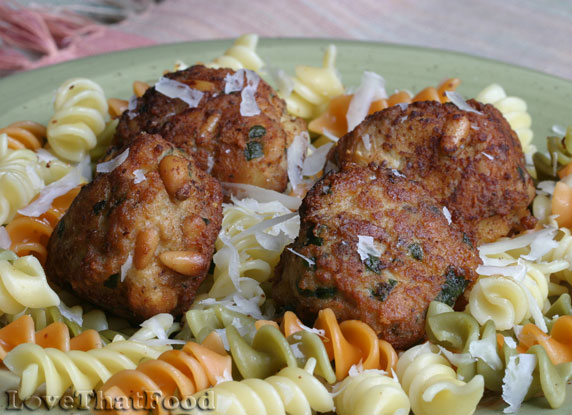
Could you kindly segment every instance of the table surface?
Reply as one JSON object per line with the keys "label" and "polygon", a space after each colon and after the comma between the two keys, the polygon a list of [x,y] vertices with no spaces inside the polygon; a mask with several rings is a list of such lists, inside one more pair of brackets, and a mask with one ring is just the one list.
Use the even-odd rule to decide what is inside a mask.
{"label": "table surface", "polygon": [[263,37],[311,37],[355,39],[413,45],[457,51],[508,62],[572,80],[572,0],[505,0],[501,2],[493,0],[435,0],[431,1],[397,0],[290,0],[286,1],[270,0],[165,0],[141,14],[132,16],[118,25],[119,29],[150,38],[160,43],[236,37],[244,33],[254,32]]}

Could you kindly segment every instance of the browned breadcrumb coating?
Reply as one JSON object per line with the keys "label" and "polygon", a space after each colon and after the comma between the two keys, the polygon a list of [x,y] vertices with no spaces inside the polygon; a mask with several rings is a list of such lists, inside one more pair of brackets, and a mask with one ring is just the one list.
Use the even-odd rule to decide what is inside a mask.
{"label": "browned breadcrumb coating", "polygon": [[[366,165],[373,162],[398,170],[409,178],[420,182],[434,198],[448,208],[454,221],[479,244],[493,241],[503,236],[516,233],[534,226],[535,222],[528,209],[535,195],[534,185],[526,169],[521,145],[516,135],[499,111],[490,105],[485,105],[470,99],[468,104],[483,114],[463,111],[451,103],[423,102],[412,103],[404,109],[399,106],[391,107],[370,116],[351,132],[341,138],[328,157],[337,165],[350,162]],[[368,142],[371,146],[370,150],[365,150]]]}
{"label": "browned breadcrumb coating", "polygon": [[[191,305],[197,289],[207,274],[222,219],[222,194],[219,182],[201,170],[183,153],[157,135],[143,135],[131,142],[127,159],[110,173],[98,173],[92,182],[84,186],[54,231],[49,241],[46,271],[49,281],[57,286],[70,288],[81,297],[105,309],[135,321],[140,321],[159,313],[181,314]],[[135,184],[136,170],[145,175],[145,180]],[[121,281],[122,265],[132,263],[125,273],[125,280]],[[108,159],[119,154],[109,154]]]}
{"label": "browned breadcrumb coating", "polygon": [[121,116],[114,144],[120,146],[130,142],[142,131],[161,134],[165,139],[192,155],[200,167],[223,182],[246,183],[282,192],[287,186],[287,169],[286,150],[296,135],[306,130],[305,123],[300,119],[288,115],[285,103],[266,82],[260,79],[255,97],[261,114],[243,117],[240,112],[241,91],[225,94],[225,77],[235,72],[229,69],[213,69],[198,65],[179,72],[165,74],[167,78],[180,82],[194,89],[202,91],[204,95],[196,108],[190,108],[183,100],[170,98],[158,92],[152,87],[138,100],[136,109],[131,113],[126,112]]}
{"label": "browned breadcrumb coating", "polygon": [[[299,236],[289,248],[306,257],[309,261],[287,249],[282,255],[274,281],[272,296],[283,308],[293,309],[306,321],[311,322],[320,309],[331,307],[339,320],[358,319],[367,323],[383,338],[399,349],[406,348],[423,339],[427,307],[432,300],[437,299],[452,305],[477,278],[475,270],[480,262],[477,252],[454,224],[449,225],[439,204],[419,185],[379,166],[361,167],[347,164],[342,171],[328,174],[311,189],[305,198],[300,209],[301,225]],[[378,256],[368,256],[362,261],[358,251],[359,235],[373,237],[375,248],[382,253]]]}

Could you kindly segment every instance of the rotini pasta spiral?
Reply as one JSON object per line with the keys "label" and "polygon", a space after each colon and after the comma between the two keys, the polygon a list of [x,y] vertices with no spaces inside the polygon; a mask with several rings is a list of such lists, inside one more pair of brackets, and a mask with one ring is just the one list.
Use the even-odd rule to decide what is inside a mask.
{"label": "rotini pasta spiral", "polygon": [[530,115],[527,111],[527,104],[523,99],[516,97],[508,96],[502,86],[495,84],[491,84],[485,88],[476,96],[476,100],[488,104],[494,105],[502,114],[516,133],[520,141],[525,153],[531,153],[535,151],[535,147],[531,145],[533,134],[531,128],[532,120]]}
{"label": "rotini pasta spiral", "polygon": [[25,149],[14,150],[8,149],[8,136],[5,134],[0,134],[0,224],[4,224],[10,221],[16,214],[19,209],[27,205],[40,191],[44,186],[44,182],[41,176],[41,166],[36,155],[33,151]]}
{"label": "rotini pasta spiral", "polygon": [[57,89],[54,105],[54,114],[48,124],[47,131],[48,142],[53,151],[62,158],[75,162],[81,161],[86,154],[97,145],[97,135],[105,129],[105,117],[109,108],[102,88],[96,83],[88,79],[76,78],[65,82]]}
{"label": "rotini pasta spiral", "polygon": [[531,347],[537,344],[541,345],[555,365],[566,362],[572,362],[572,315],[565,315],[557,318],[552,327],[549,335],[544,333],[533,324],[529,323],[525,325],[517,334],[519,341],[519,349],[525,352]]}
{"label": "rotini pasta spiral", "polygon": [[33,255],[39,260],[41,264],[44,264],[47,256],[47,244],[52,233],[55,227],[61,218],[65,213],[80,190],[80,187],[76,187],[64,195],[53,200],[51,208],[41,215],[37,217],[31,217],[18,214],[6,227],[6,231],[10,237],[11,243],[10,249],[14,251],[18,256]]}
{"label": "rotini pasta spiral", "polygon": [[131,341],[117,341],[102,348],[85,351],[73,350],[66,352],[52,348],[43,348],[36,344],[20,344],[8,353],[4,359],[5,366],[12,372],[20,377],[19,394],[20,399],[24,400],[31,396],[42,384],[46,384],[46,392],[48,396],[59,398],[69,388],[82,392],[91,391],[99,384],[108,380],[113,374],[126,369],[134,369],[142,359],[156,359],[168,346],[154,347]]}
{"label": "rotini pasta spiral", "polygon": [[[106,381],[100,389],[105,397],[110,397],[114,399],[121,396],[133,397],[139,395],[157,392],[163,397],[174,396],[177,392],[181,398],[185,398],[216,384],[221,381],[231,381],[232,359],[226,353],[219,337],[214,333],[201,344],[189,342],[180,350],[172,350],[164,352],[157,359],[144,361],[134,370],[124,370],[114,375]],[[106,410],[106,414],[113,413]]]}
{"label": "rotini pasta spiral", "polygon": [[58,322],[53,323],[42,329],[36,332],[33,319],[27,315],[23,315],[13,322],[0,329],[0,361],[5,357],[8,352],[20,344],[25,343],[34,343],[44,348],[55,348],[62,351],[77,350],[87,351],[96,348],[101,348],[103,345],[101,338],[95,330],[86,330],[79,335],[70,338],[70,333],[68,328],[64,323]]}
{"label": "rotini pasta spiral", "polygon": [[408,415],[410,411],[410,403],[407,395],[397,380],[388,376],[385,372],[373,370],[366,370],[354,376],[347,377],[346,379],[336,386],[335,390],[339,390],[339,394],[334,397],[334,401],[337,415]]}
{"label": "rotini pasta spiral", "polygon": [[38,260],[32,256],[18,257],[10,251],[5,251],[0,254],[0,313],[13,314],[19,313],[26,308],[40,308],[58,305],[60,301],[58,296],[50,287],[47,282],[46,276],[42,267]]}
{"label": "rotini pasta spiral", "polygon": [[553,274],[551,278],[560,281],[565,281],[570,284],[572,284],[572,235],[570,229],[562,227],[558,231],[556,238],[558,245],[547,254],[544,259],[548,261],[564,260],[571,264],[568,268]]}
{"label": "rotini pasta spiral", "polygon": [[211,62],[205,65],[206,66],[212,68],[229,68],[235,70],[243,69],[248,69],[258,72],[264,63],[263,61],[256,52],[256,49],[259,37],[255,34],[245,34],[236,39],[231,48],[225,51],[223,55],[215,59]]}
{"label": "rotini pasta spiral", "polygon": [[[311,368],[312,362],[310,361],[307,368],[308,370],[295,367],[288,367],[281,370],[277,375],[269,377],[264,380],[258,379],[247,379],[240,381],[223,382],[211,389],[214,393],[214,409],[202,411],[198,408],[189,412],[192,414],[233,415],[284,415],[289,414],[310,415],[316,412],[321,413],[334,411],[334,402],[329,392],[320,381],[311,374]],[[174,414],[190,413],[180,410],[176,410]]]}
{"label": "rotini pasta spiral", "polygon": [[397,364],[397,374],[403,387],[409,398],[414,415],[435,414],[449,414],[454,415],[473,414],[484,392],[484,381],[482,376],[477,375],[467,383],[458,379],[455,372],[448,361],[439,354],[439,349],[429,343],[413,347],[401,355]]}
{"label": "rotini pasta spiral", "polygon": [[8,148],[13,149],[23,149],[36,150],[42,147],[46,139],[46,127],[41,124],[31,121],[19,121],[11,124],[6,127],[0,129],[0,134],[6,134],[8,139]]}

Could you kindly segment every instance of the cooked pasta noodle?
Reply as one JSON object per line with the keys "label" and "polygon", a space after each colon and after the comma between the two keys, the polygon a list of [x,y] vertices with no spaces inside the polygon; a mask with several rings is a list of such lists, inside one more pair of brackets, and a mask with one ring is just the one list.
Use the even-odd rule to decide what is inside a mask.
{"label": "cooked pasta noodle", "polygon": [[[218,57],[206,65],[207,67],[214,68],[229,68],[234,70],[245,69],[249,69],[258,72],[265,62],[258,56],[256,50],[258,39],[258,35],[254,34],[245,34],[236,39],[231,48],[227,49],[222,56]],[[184,65],[180,65],[177,69],[178,70],[184,69]]]}
{"label": "cooked pasta noodle", "polygon": [[0,257],[0,313],[15,314],[23,311],[26,307],[35,309],[57,305],[60,303],[59,297],[50,287],[47,282],[46,276],[40,262],[33,256],[18,257],[9,251],[4,251]]}
{"label": "cooked pasta noodle", "polygon": [[531,128],[532,119],[527,111],[527,103],[521,98],[508,96],[502,86],[495,84],[491,84],[485,88],[476,96],[476,100],[488,104],[494,105],[502,114],[516,133],[521,143],[525,153],[531,153],[537,149],[531,144],[533,136]]}
{"label": "cooked pasta noodle", "polygon": [[0,224],[4,224],[10,221],[16,214],[18,210],[26,206],[40,191],[44,186],[44,182],[41,176],[41,165],[36,154],[32,151],[26,149],[12,150],[8,148],[8,136],[4,133],[0,135]]}
{"label": "cooked pasta noodle", "polygon": [[41,124],[31,121],[19,121],[11,124],[6,127],[0,129],[0,134],[6,134],[8,139],[8,148],[13,149],[25,149],[36,150],[42,147],[46,139],[46,127]]}
{"label": "cooked pasta noodle", "polygon": [[[221,382],[231,380],[232,360],[225,352],[220,339],[214,333],[201,345],[190,341],[180,350],[171,350],[165,352],[155,359],[145,361],[137,366],[135,370],[123,370],[114,375],[106,381],[100,389],[105,397],[116,399],[121,396],[130,397],[157,392],[164,398],[177,394],[183,398]],[[122,411],[117,412],[106,411],[105,414],[120,413]]]}
{"label": "cooked pasta noodle", "polygon": [[439,354],[439,349],[429,343],[413,347],[401,355],[397,364],[397,374],[403,387],[409,398],[412,410],[415,415],[434,414],[449,414],[454,415],[473,414],[484,392],[484,381],[482,376],[477,375],[467,383],[458,379],[454,370],[446,359]]}
{"label": "cooked pasta noodle", "polygon": [[105,129],[105,117],[109,108],[102,89],[96,82],[82,78],[74,78],[65,82],[58,88],[54,102],[54,114],[48,124],[47,131],[47,139],[52,150],[59,156],[69,161],[78,162],[82,160],[87,153],[97,145],[97,136]]}
{"label": "cooked pasta noodle", "polygon": [[96,348],[101,348],[103,345],[101,338],[96,330],[87,330],[74,337],[70,337],[70,333],[68,328],[64,323],[58,322],[53,323],[42,329],[36,332],[33,319],[27,315],[23,315],[15,321],[0,329],[0,361],[4,358],[9,351],[20,344],[25,343],[34,343],[45,348],[55,348],[62,351],[77,350],[87,351]]}
{"label": "cooked pasta noodle", "polygon": [[569,284],[572,284],[572,237],[570,229],[562,227],[558,231],[556,238],[558,245],[547,254],[544,259],[548,261],[565,260],[571,265],[567,269],[557,272],[552,275],[552,279],[559,281],[565,281]]}
{"label": "cooked pasta noodle", "polygon": [[87,351],[73,350],[65,352],[52,348],[43,348],[36,344],[27,343],[19,345],[9,352],[4,359],[5,366],[12,372],[20,377],[19,394],[20,399],[24,400],[31,396],[42,384],[46,384],[46,394],[58,400],[68,388],[81,392],[92,391],[97,385],[106,381],[114,374],[126,369],[134,369],[142,359],[156,359],[168,346],[154,347],[131,341],[118,341],[101,348]]}
{"label": "cooked pasta noodle", "polygon": [[80,187],[76,187],[64,195],[53,200],[51,208],[41,215],[37,217],[30,217],[19,214],[6,226],[6,230],[10,238],[11,242],[10,249],[14,251],[18,256],[33,255],[38,258],[41,264],[44,264],[47,256],[47,244],[52,233],[59,221],[66,212],[74,199],[80,191]]}
{"label": "cooked pasta noodle", "polygon": [[373,370],[366,370],[354,376],[347,377],[344,381],[337,385],[335,390],[340,392],[334,398],[337,415],[408,415],[410,412],[410,405],[408,397],[397,380],[388,376],[385,372]]}
{"label": "cooked pasta noodle", "polygon": [[520,341],[519,346],[524,352],[536,344],[541,345],[551,359],[552,363],[557,364],[567,362],[572,362],[572,315],[565,315],[557,318],[552,327],[549,335],[541,331],[538,327],[531,323],[524,325],[522,329],[517,333],[517,337]]}

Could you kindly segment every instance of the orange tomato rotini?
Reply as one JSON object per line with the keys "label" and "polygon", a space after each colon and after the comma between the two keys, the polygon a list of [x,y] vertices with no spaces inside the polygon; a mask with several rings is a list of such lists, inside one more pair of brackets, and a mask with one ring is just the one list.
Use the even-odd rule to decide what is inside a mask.
{"label": "orange tomato rotini", "polygon": [[36,150],[42,147],[46,140],[46,127],[41,124],[31,121],[19,121],[11,124],[6,127],[0,129],[0,134],[6,134],[8,137],[8,148],[13,149],[25,149]]}
{"label": "orange tomato rotini", "polygon": [[54,200],[50,209],[38,217],[30,217],[18,214],[6,227],[11,243],[10,249],[15,252],[18,256],[35,255],[43,266],[45,262],[47,253],[46,247],[52,232],[59,221],[68,209],[74,199],[80,191],[80,186],[59,197]]}
{"label": "orange tomato rotini", "polygon": [[[115,98],[111,98],[107,100],[108,104],[108,112],[111,118],[117,118],[121,116],[124,111],[128,108],[129,102],[126,100]],[[134,95],[138,98],[142,97],[146,91],[150,87],[147,83],[140,81],[134,81],[132,86]]]}
{"label": "orange tomato rotini", "polygon": [[68,327],[63,322],[54,322],[36,333],[33,319],[28,315],[23,315],[8,325],[0,329],[0,361],[6,356],[8,352],[17,346],[24,343],[34,343],[44,348],[55,348],[62,351],[77,350],[85,351],[97,348],[101,348],[103,345],[101,338],[95,330],[86,330],[79,335],[71,338]]}
{"label": "orange tomato rotini", "polygon": [[552,329],[549,335],[543,332],[535,325],[531,323],[525,325],[517,336],[520,342],[519,347],[524,352],[534,345],[538,344],[543,347],[553,363],[556,364],[567,362],[572,362],[572,316],[566,315],[558,318],[554,324]]}

